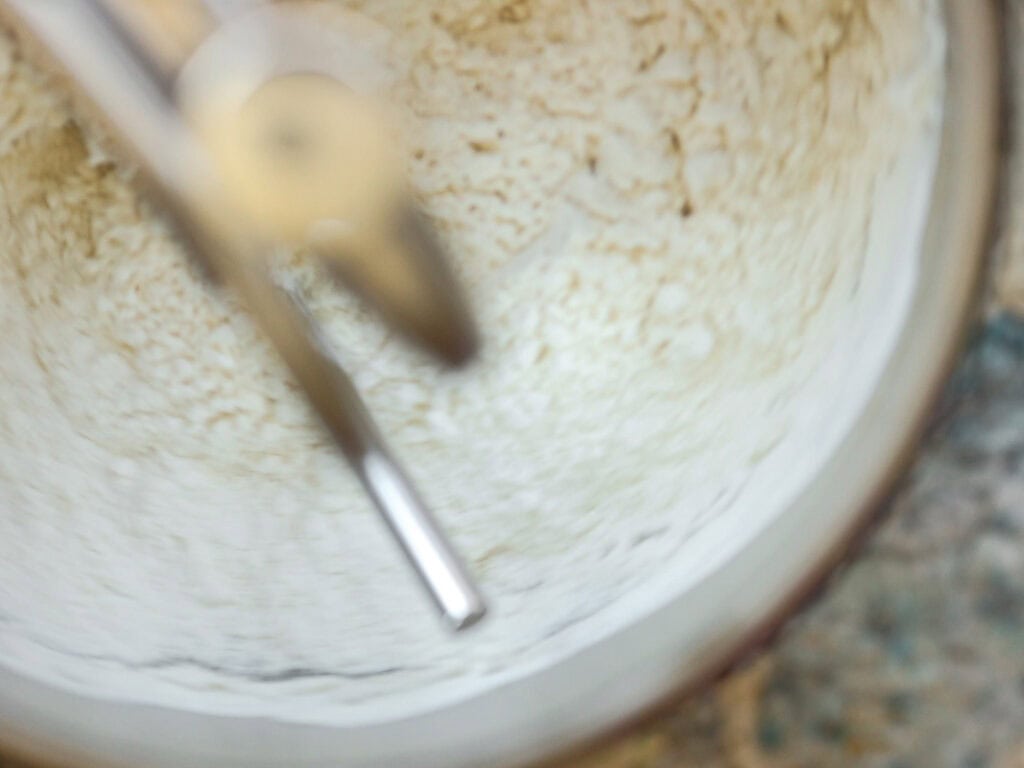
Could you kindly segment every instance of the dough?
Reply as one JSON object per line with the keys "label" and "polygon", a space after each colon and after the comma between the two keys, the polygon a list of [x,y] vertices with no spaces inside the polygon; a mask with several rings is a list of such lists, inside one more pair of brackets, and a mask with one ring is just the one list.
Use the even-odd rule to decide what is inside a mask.
{"label": "dough", "polygon": [[943,40],[938,3],[927,0],[718,0],[714,2],[368,1],[348,4],[390,30],[395,99],[408,113],[413,185],[447,238],[483,329],[480,364],[452,375],[410,350],[296,254],[286,265],[334,340],[388,437],[481,580],[496,609],[487,624],[457,641],[445,633],[360,490],[322,435],[272,352],[233,303],[210,289],[132,184],[131,171],[107,160],[92,128],[74,119],[57,84],[29,65],[9,38],[0,39],[0,656],[14,669],[78,690],[200,710],[338,723],[424,705],[444,691],[465,693],[579,649],[661,595],[678,592],[726,550],[697,544],[707,530],[738,542],[774,509],[766,491],[810,474],[830,443],[812,422],[842,430],[882,351],[843,355],[855,332],[880,340],[897,321],[916,258],[879,234],[919,226],[913,190],[927,192],[941,101]]}

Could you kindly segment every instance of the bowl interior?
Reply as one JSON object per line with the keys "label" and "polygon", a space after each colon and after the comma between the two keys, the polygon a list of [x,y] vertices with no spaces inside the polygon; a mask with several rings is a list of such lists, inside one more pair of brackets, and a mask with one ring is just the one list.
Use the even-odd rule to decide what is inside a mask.
{"label": "bowl interior", "polygon": [[[299,546],[268,563],[298,504],[279,492],[262,508],[257,499],[273,487],[273,467],[216,479],[188,477],[182,457],[209,435],[180,435],[168,451],[134,459],[129,469],[78,441],[92,386],[104,397],[94,358],[58,345],[61,315],[43,292],[57,272],[26,280],[9,258],[0,285],[18,287],[0,313],[12,339],[0,358],[8,380],[2,425],[9,448],[0,473],[0,501],[9,510],[0,595],[6,621],[0,623],[0,719],[12,741],[95,761],[149,764],[327,764],[342,753],[355,765],[469,765],[530,759],[612,722],[721,661],[802,585],[850,530],[917,428],[966,317],[989,192],[994,73],[988,5],[947,4],[907,4],[874,36],[853,36],[828,69],[837,97],[812,72],[787,113],[763,104],[769,138],[757,156],[784,169],[767,190],[739,185],[720,197],[692,182],[690,209],[665,255],[723,267],[687,289],[705,314],[673,319],[668,339],[611,342],[588,336],[586,320],[623,280],[660,287],[673,270],[594,263],[593,241],[578,250],[585,303],[558,302],[561,272],[536,256],[509,264],[460,266],[482,296],[484,326],[511,343],[478,371],[453,380],[426,373],[402,350],[384,361],[379,408],[398,390],[389,375],[400,367],[419,372],[446,398],[482,379],[509,396],[507,409],[492,399],[496,423],[432,443],[396,415],[388,425],[400,452],[433,484],[428,492],[484,578],[498,611],[481,631],[455,641],[440,634],[411,584],[394,575],[389,544],[368,514],[351,515],[343,532],[361,546],[341,544],[351,565],[312,607],[294,604],[302,582],[257,592],[248,608],[276,611],[274,630],[263,634],[245,623],[265,613],[238,613],[241,639],[227,641],[224,618],[200,622],[210,632],[181,632],[195,606],[182,583],[163,580],[150,605],[135,591],[121,604],[75,580],[82,573],[124,581],[124,530],[97,527],[132,504],[154,525],[185,503],[235,509],[189,530],[185,543],[247,541],[234,565],[281,579],[329,575],[336,517],[315,519],[292,540],[330,542],[318,551]],[[99,532],[95,539],[25,526],[31,510],[41,519],[64,480],[111,491],[93,499],[94,515],[64,519]],[[563,311],[544,319],[570,334],[551,364],[525,356],[531,311],[515,307],[530,292]],[[25,193],[24,217],[6,222],[12,254],[42,241],[77,201],[69,197],[39,211]],[[65,422],[47,421],[46,399],[26,396],[49,351],[82,388],[65,390]],[[556,199],[542,233],[540,252],[574,253],[575,214]],[[452,33],[467,56],[525,57],[516,47]],[[712,51],[722,69],[741,71],[752,46],[721,45]],[[95,419],[91,432],[122,446],[133,424]],[[800,133],[804,101],[828,108],[812,133]],[[475,231],[449,233],[467,255],[483,253]],[[643,223],[620,217],[614,248],[630,242]],[[0,172],[6,187],[37,183],[9,162]],[[118,664],[96,649],[140,652],[147,664]],[[623,312],[658,304],[656,292],[623,299]],[[713,177],[716,159],[693,151],[699,178]],[[580,390],[591,394],[589,418],[570,405]],[[503,500],[471,515],[472,501],[499,493]],[[73,556],[97,559],[58,570],[71,540]],[[811,51],[816,28],[787,32]],[[124,479],[141,475],[146,481],[126,503]],[[237,500],[244,485],[251,485],[253,518]],[[808,144],[781,141],[787,125]],[[432,171],[413,169],[429,193]],[[155,576],[141,565],[126,583]],[[864,60],[885,61],[892,70],[865,68]],[[439,195],[437,212],[459,220]],[[741,146],[730,179],[742,174]],[[68,142],[52,136],[43,153]],[[508,459],[529,446],[527,461]],[[668,313],[687,314],[668,298]],[[374,577],[353,585],[359,570]],[[583,186],[592,202],[600,188]]]}

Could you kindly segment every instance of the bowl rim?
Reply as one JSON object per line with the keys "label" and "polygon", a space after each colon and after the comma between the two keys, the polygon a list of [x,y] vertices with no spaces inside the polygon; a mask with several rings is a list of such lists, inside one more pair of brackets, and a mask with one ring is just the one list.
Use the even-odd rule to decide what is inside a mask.
{"label": "bowl rim", "polygon": [[[519,766],[562,755],[598,738],[616,734],[680,696],[710,682],[767,641],[820,587],[870,526],[890,489],[910,462],[970,328],[980,280],[996,188],[1000,105],[999,12],[995,0],[943,0],[947,25],[947,89],[939,158],[922,249],[935,264],[922,274],[894,350],[862,416],[795,503],[752,542],[684,595],[547,668],[420,714],[376,724],[340,728],[184,712],[158,706],[100,700],[59,689],[0,667],[0,747],[31,761],[96,766],[304,766],[343,764],[357,768],[383,765],[452,768],[488,765]],[[797,535],[803,552],[786,563],[777,555],[784,548],[791,552]],[[825,501],[834,511],[828,516],[807,514]],[[723,594],[729,597],[730,622],[723,626]],[[716,616],[715,622],[693,621],[701,615]]]}

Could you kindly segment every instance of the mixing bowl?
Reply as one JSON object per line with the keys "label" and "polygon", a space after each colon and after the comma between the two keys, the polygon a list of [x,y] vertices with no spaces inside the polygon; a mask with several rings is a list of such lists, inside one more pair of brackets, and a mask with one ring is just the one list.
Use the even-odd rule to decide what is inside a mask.
{"label": "mixing bowl", "polygon": [[626,721],[670,696],[705,682],[768,637],[800,604],[847,551],[909,457],[971,321],[994,186],[998,108],[998,25],[994,2],[947,0],[945,4],[947,77],[940,143],[934,165],[925,194],[915,196],[913,187],[890,190],[879,204],[897,213],[885,238],[893,258],[865,267],[857,288],[863,299],[859,316],[852,320],[828,388],[842,407],[826,402],[808,406],[818,423],[820,454],[803,459],[801,467],[768,462],[760,469],[792,480],[775,483],[741,519],[724,512],[695,535],[684,561],[659,568],[630,599],[607,605],[590,637],[491,677],[480,687],[439,689],[384,711],[369,710],[345,724],[315,724],[296,718],[205,713],[72,690],[0,666],[0,740],[5,748],[39,760],[86,766],[390,766],[511,766],[551,757]]}

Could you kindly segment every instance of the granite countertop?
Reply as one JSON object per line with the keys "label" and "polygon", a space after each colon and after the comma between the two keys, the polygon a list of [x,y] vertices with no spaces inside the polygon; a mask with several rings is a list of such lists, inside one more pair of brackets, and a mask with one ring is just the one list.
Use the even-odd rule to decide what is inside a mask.
{"label": "granite countertop", "polygon": [[[790,623],[772,647],[702,695],[690,699],[621,740],[568,764],[564,768],[829,768],[834,765],[883,768],[1024,768],[1024,318],[1024,262],[1024,122],[1012,119],[1020,104],[1024,108],[1024,0],[1005,0],[1008,69],[1019,87],[1007,90],[1008,123],[1003,147],[1004,175],[992,255],[994,276],[989,310],[936,413],[931,434],[891,503],[890,513],[852,564],[835,576],[823,597]],[[0,768],[14,767],[0,758]]]}

